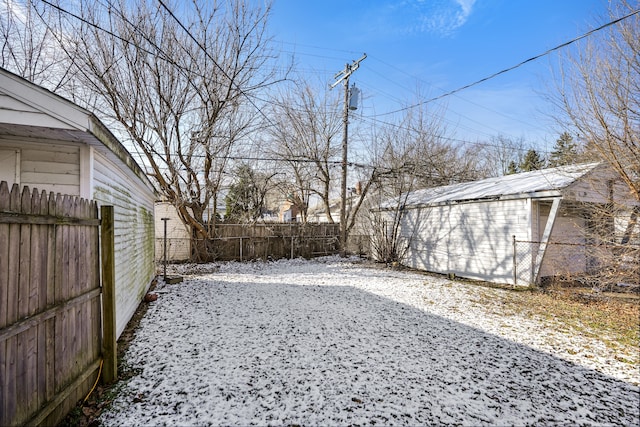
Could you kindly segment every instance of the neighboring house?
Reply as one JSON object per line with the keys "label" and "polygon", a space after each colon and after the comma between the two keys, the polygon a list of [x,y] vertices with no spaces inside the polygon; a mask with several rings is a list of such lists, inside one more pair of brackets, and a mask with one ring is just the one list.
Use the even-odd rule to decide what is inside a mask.
{"label": "neighboring house", "polygon": [[117,335],[121,334],[148,289],[155,274],[154,257],[154,201],[156,197],[153,187],[143,171],[117,139],[92,113],[49,91],[0,68],[0,180],[7,180],[10,186],[15,183],[50,192],[72,195],[94,200],[100,205],[113,205],[115,218],[116,321]]}
{"label": "neighboring house", "polygon": [[[311,223],[328,223],[329,221],[327,214],[325,205],[323,203],[319,203],[314,206],[309,208],[307,214],[307,221]],[[340,208],[341,204],[339,199],[333,201],[330,206],[331,216],[334,223],[340,223]]]}
{"label": "neighboring house", "polygon": [[298,221],[299,211],[297,207],[293,202],[289,200],[285,200],[280,206],[279,217],[280,222],[294,222]]}
{"label": "neighboring house", "polygon": [[166,225],[166,259],[169,261],[183,261],[191,259],[191,236],[190,229],[179,217],[177,209],[169,202],[162,201],[155,204],[155,234],[156,238],[155,251],[157,260],[164,260],[165,250],[165,223]]}
{"label": "neighboring house", "polygon": [[[322,203],[318,203],[311,207],[310,207],[307,213],[307,221],[313,223],[326,223],[330,222],[328,218],[325,205]],[[360,201],[361,194],[353,189],[349,188],[346,201],[346,215],[349,216],[352,209]],[[341,199],[339,198],[331,201],[330,206],[331,217],[334,223],[339,223],[341,219]]]}
{"label": "neighboring house", "polygon": [[525,285],[540,282],[541,278],[558,274],[587,272],[593,265],[587,246],[587,230],[591,226],[588,205],[609,203],[612,197],[625,194],[618,175],[597,163],[556,168],[493,178],[412,192],[383,204],[380,209],[389,216],[400,215],[400,236],[408,248],[403,263],[412,268],[499,283]]}

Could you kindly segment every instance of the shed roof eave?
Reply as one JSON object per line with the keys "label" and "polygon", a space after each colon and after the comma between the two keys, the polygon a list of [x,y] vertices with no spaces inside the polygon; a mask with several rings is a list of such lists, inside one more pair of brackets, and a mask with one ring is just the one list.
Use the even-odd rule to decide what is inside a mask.
{"label": "shed roof eave", "polygon": [[94,114],[90,113],[89,118],[89,127],[86,131],[94,136],[96,140],[109,150],[114,155],[127,166],[129,170],[135,174],[141,181],[155,193],[158,193],[146,174],[123,145],[99,119]]}
{"label": "shed roof eave", "polygon": [[6,94],[27,105],[37,106],[37,109],[57,120],[62,128],[78,130],[86,130],[89,124],[89,117],[91,113],[87,110],[72,102],[56,94],[41,86],[35,84],[3,68],[0,68],[0,86]]}
{"label": "shed roof eave", "polygon": [[532,199],[549,199],[562,198],[562,192],[559,190],[547,190],[549,191],[531,192],[527,193],[511,194],[470,199],[450,200],[431,203],[424,203],[390,207],[384,207],[371,210],[382,212],[388,211],[417,209],[431,207],[456,205],[476,203],[482,203],[494,201],[519,200]]}

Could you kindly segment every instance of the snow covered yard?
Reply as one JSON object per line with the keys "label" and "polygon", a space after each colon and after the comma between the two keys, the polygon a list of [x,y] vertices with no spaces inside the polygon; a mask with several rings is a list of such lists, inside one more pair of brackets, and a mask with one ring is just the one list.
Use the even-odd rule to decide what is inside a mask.
{"label": "snow covered yard", "polygon": [[[157,286],[158,300],[152,303],[126,355],[126,364],[140,372],[123,385],[111,409],[100,416],[103,425],[428,425],[439,424],[488,425],[575,424],[598,425],[640,425],[640,375],[636,349],[629,349],[623,356],[636,362],[629,365],[596,339],[554,330],[543,320],[502,313],[478,301],[479,287],[418,274],[380,269],[334,257],[311,261],[295,260],[270,263],[230,263],[199,266],[201,273],[187,276],[182,284]],[[484,295],[494,290],[483,288]]]}

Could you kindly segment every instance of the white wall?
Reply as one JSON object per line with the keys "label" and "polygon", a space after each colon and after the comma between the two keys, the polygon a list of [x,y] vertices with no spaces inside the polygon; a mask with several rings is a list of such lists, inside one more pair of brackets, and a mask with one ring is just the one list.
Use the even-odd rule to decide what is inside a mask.
{"label": "white wall", "polygon": [[513,235],[520,240],[530,240],[530,233],[531,210],[529,200],[515,200],[493,201],[453,204],[406,210],[402,222],[402,236],[410,239],[415,229],[416,232],[404,263],[413,268],[442,273],[454,273],[458,276],[501,283],[513,283]]}
{"label": "white wall", "polygon": [[3,153],[12,152],[17,153],[19,166],[18,176],[20,185],[25,185],[42,191],[73,195],[80,195],[80,168],[79,164],[80,152],[79,146],[53,140],[21,139],[14,137],[10,138],[0,136],[0,149]]}
{"label": "white wall", "polygon": [[6,181],[11,189],[12,183],[20,183],[19,172],[19,165],[20,151],[16,149],[6,148],[0,148],[0,181]]}
{"label": "white wall", "polygon": [[93,198],[100,205],[113,205],[115,218],[116,318],[117,336],[121,334],[148,289],[155,274],[154,245],[154,225],[153,218],[155,194],[140,181],[131,178],[123,169],[100,153],[94,152],[94,171]]}
{"label": "white wall", "polygon": [[155,235],[156,239],[155,250],[157,260],[162,260],[164,255],[164,222],[161,218],[170,218],[167,222],[167,259],[171,261],[181,261],[190,259],[191,255],[190,235],[188,227],[184,225],[177,212],[174,206],[167,202],[159,202],[155,204]]}

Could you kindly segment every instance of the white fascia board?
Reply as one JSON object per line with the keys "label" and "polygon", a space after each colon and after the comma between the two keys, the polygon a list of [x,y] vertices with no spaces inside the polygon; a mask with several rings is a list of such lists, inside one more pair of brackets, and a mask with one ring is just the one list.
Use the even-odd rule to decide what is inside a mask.
{"label": "white fascia board", "polygon": [[55,119],[59,122],[59,128],[65,129],[87,131],[89,127],[89,120],[90,113],[72,102],[65,99],[47,90],[3,69],[0,69],[0,90],[9,96]]}
{"label": "white fascia board", "polygon": [[[551,190],[547,191],[528,193],[514,194],[463,200],[455,200],[433,203],[419,204],[415,204],[408,206],[401,206],[399,210],[406,210],[440,206],[447,206],[474,203],[481,203],[493,201],[519,200],[524,199],[547,199],[551,200],[562,197],[562,192],[559,190]],[[398,209],[395,207],[391,207],[389,208],[385,208],[377,209],[377,211],[394,211]]]}

